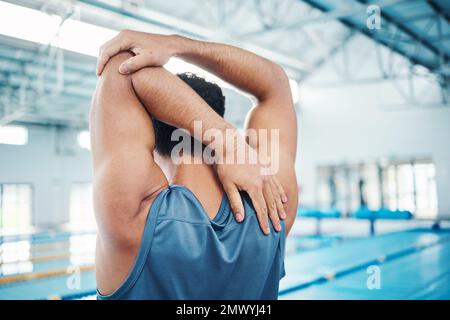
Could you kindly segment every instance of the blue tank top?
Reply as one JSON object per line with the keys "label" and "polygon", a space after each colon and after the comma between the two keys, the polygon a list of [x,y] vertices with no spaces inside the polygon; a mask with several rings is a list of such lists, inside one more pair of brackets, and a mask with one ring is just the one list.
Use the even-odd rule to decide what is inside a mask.
{"label": "blue tank top", "polygon": [[173,185],[161,192],[151,206],[144,230],[140,249],[134,264],[127,278],[117,290],[110,295],[104,296],[98,293],[98,299],[278,299],[279,280],[284,276],[284,258],[285,226],[282,221],[282,232],[276,233],[271,225],[271,235],[265,236],[260,229],[254,209],[246,193],[241,194],[244,201],[246,217],[242,223],[237,223],[231,211],[227,197],[224,194],[218,214],[211,221],[198,199],[190,190],[182,186]]}

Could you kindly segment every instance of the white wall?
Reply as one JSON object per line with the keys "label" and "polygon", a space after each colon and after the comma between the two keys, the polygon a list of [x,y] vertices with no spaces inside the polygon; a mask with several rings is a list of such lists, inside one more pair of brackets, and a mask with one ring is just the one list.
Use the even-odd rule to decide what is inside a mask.
{"label": "white wall", "polygon": [[29,128],[29,140],[27,145],[22,146],[6,145],[0,144],[0,183],[31,183],[33,187],[33,197],[32,220],[34,225],[39,226],[57,225],[69,221],[69,210],[70,190],[72,182],[91,182],[91,170],[90,153],[86,150],[79,147],[76,139],[78,131],[63,129],[54,127],[32,126]]}
{"label": "white wall", "polygon": [[[436,165],[439,209],[439,216],[450,218],[450,106],[437,107],[440,97],[437,87],[417,78],[413,81],[417,94],[417,100],[421,101],[419,105],[405,102],[391,81],[364,84],[362,80],[350,85],[338,85],[335,81],[346,82],[342,75],[337,74],[336,67],[341,67],[342,55],[338,54],[333,62],[328,63],[304,83],[300,85],[300,106],[298,111],[300,136],[297,168],[302,189],[301,201],[306,205],[315,205],[315,169],[318,165],[345,162],[355,163],[366,160],[375,160],[386,157],[407,158],[418,156],[430,156]],[[359,37],[352,41],[347,49],[351,52],[349,64],[353,78],[360,79],[380,76],[374,49],[370,50],[371,43],[363,38]],[[396,84],[405,90],[407,82],[401,81]],[[402,59],[397,58],[397,63],[402,64]]]}

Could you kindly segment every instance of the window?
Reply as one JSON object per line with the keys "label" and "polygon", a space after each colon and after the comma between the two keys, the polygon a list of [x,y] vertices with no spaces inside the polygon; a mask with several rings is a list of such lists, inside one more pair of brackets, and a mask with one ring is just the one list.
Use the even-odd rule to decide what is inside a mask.
{"label": "window", "polygon": [[437,189],[435,175],[435,165],[429,160],[418,160],[414,161],[389,164],[384,170],[383,178],[384,190],[384,197],[386,206],[390,209],[408,210],[414,213],[416,218],[422,218],[431,219],[437,217]]}
{"label": "window", "polygon": [[416,218],[431,219],[436,218],[438,205],[437,196],[437,189],[435,175],[435,167],[431,160],[410,160],[408,161],[394,161],[381,165],[376,162],[354,165],[350,164],[320,167],[318,171],[318,206],[323,207],[335,207],[345,213],[350,213],[364,205],[373,211],[384,207],[391,210],[406,210],[412,212]]}
{"label": "window", "polygon": [[382,201],[381,196],[381,191],[380,180],[379,173],[380,175],[380,170],[379,166],[375,163],[368,163],[361,166],[360,171],[360,188],[362,192],[362,196],[366,205],[369,209],[374,210],[379,209]]}
{"label": "window", "polygon": [[416,216],[420,218],[436,218],[438,212],[437,189],[436,178],[435,176],[436,172],[434,163],[424,161],[426,162],[419,162],[414,164],[415,190],[415,198]]}
{"label": "window", "polygon": [[79,146],[82,148],[90,150],[91,149],[90,140],[90,136],[89,131],[80,131],[77,138]]}
{"label": "window", "polygon": [[0,126],[0,144],[20,145],[24,145],[27,144],[28,140],[28,131],[26,127],[18,126],[14,126],[10,125],[12,126]]}
{"label": "window", "polygon": [[372,194],[373,189],[378,187],[372,178],[376,175],[376,168],[372,165],[337,165],[319,168],[318,199],[321,208],[335,208],[344,213],[348,214],[356,210],[362,205],[366,205],[370,208],[377,208],[379,199]]}
{"label": "window", "polygon": [[78,229],[90,229],[92,230],[96,228],[96,226],[93,208],[92,185],[91,183],[74,183],[71,190],[70,205],[70,223],[73,228]]}
{"label": "window", "polygon": [[30,241],[22,240],[24,241],[20,241],[8,242],[0,243],[0,277],[12,274],[31,272],[33,271],[33,264],[30,260],[31,256],[31,245]]}
{"label": "window", "polygon": [[29,184],[0,184],[0,229],[5,228],[5,229],[14,228],[25,228],[31,226],[32,197],[32,186]]}
{"label": "window", "polygon": [[319,208],[328,208],[326,207],[334,208],[336,205],[336,189],[334,179],[334,175],[330,168],[326,167],[319,167],[317,171],[318,178],[317,191],[318,204]]}
{"label": "window", "polygon": [[355,193],[350,192],[351,188],[352,188],[352,184],[350,176],[350,170],[342,166],[340,166],[335,168],[334,182],[336,190],[336,206],[338,210],[344,213],[348,213],[351,212],[351,208],[355,198],[351,196]]}
{"label": "window", "polygon": [[69,240],[70,246],[70,264],[74,266],[84,265],[89,264],[94,264],[95,252],[96,234],[81,234],[79,235],[72,235]]}
{"label": "window", "polygon": [[400,210],[407,210],[413,212],[415,211],[414,188],[414,173],[412,164],[401,164],[397,166],[397,199],[398,203],[397,208]]}
{"label": "window", "polygon": [[396,165],[390,164],[384,168],[382,176],[383,182],[383,193],[384,205],[387,209],[391,210],[395,210],[398,206],[397,181],[397,176]]}

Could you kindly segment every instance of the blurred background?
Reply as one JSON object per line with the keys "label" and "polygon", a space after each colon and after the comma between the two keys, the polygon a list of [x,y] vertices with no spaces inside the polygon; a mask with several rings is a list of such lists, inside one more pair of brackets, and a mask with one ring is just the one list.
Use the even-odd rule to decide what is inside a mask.
{"label": "blurred background", "polygon": [[[96,85],[95,64],[99,46],[125,28],[165,34],[176,33],[199,39],[230,43],[255,52],[281,65],[289,76],[299,124],[297,168],[300,198],[298,218],[286,246],[286,278],[281,282],[280,299],[450,299],[450,107],[450,2],[445,0],[267,0],[229,1],[209,0],[112,0],[0,1],[0,299],[92,298],[95,293],[94,254],[96,226],[92,206],[92,178],[88,121],[90,98]],[[252,101],[228,84],[196,67],[172,58],[166,66],[172,72],[194,71],[222,86],[226,95],[226,118],[240,128]]]}

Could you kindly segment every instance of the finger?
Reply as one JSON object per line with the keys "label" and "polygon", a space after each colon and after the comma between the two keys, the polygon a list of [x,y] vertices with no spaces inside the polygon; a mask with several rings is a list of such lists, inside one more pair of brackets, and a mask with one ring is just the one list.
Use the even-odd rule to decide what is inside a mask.
{"label": "finger", "polygon": [[284,206],[282,202],[281,196],[278,188],[273,180],[274,179],[270,179],[270,185],[271,189],[275,202],[275,203],[279,217],[283,220],[286,218],[286,215]]}
{"label": "finger", "polygon": [[284,189],[279,181],[276,176],[272,176],[272,180],[278,190],[279,195],[280,194],[282,202],[285,203],[288,201],[286,194],[284,190]]}
{"label": "finger", "polygon": [[269,217],[274,228],[277,232],[281,232],[281,226],[278,213],[275,199],[274,195],[272,192],[271,186],[270,182],[267,182],[264,187],[263,192],[267,207],[268,207]]}
{"label": "finger", "polygon": [[227,195],[228,199],[230,203],[231,209],[236,219],[239,223],[243,221],[245,217],[243,202],[237,187],[235,185],[231,184],[230,185],[224,186],[224,190]]}
{"label": "finger", "polygon": [[109,60],[112,57],[121,51],[124,51],[130,49],[127,45],[126,39],[125,41],[121,38],[117,36],[103,45],[100,51],[99,58],[98,57],[96,72],[98,76],[101,75],[102,72],[106,64]]}
{"label": "finger", "polygon": [[151,56],[148,54],[139,54],[135,56],[130,58],[121,64],[119,68],[119,72],[123,74],[130,74],[139,70],[147,66],[151,66]]}
{"label": "finger", "polygon": [[249,193],[249,195],[251,199],[256,212],[259,223],[260,226],[264,234],[268,235],[269,233],[270,235],[270,229],[268,223],[267,209],[264,198],[262,190],[262,188],[258,188],[260,189],[256,189]]}

